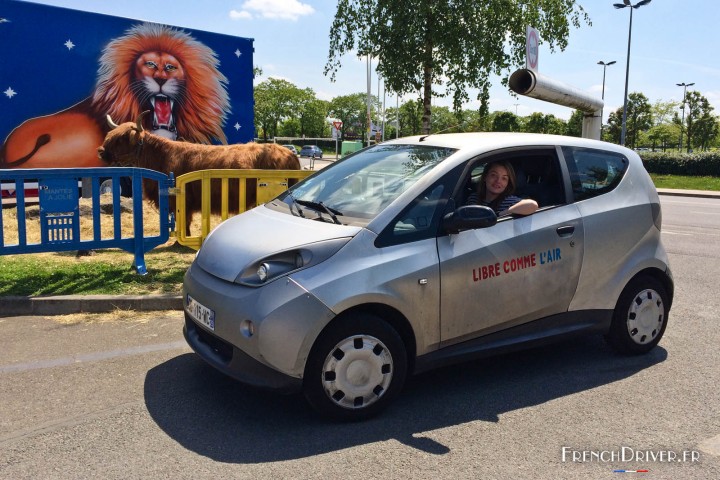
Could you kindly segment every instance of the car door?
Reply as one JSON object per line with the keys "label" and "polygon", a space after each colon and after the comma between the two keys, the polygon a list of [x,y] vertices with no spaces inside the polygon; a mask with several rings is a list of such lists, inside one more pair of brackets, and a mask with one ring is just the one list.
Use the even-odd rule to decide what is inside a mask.
{"label": "car door", "polygon": [[[574,295],[581,269],[583,253],[583,222],[577,207],[567,201],[567,171],[557,162],[557,154],[553,150],[544,152],[560,178],[549,187],[562,189],[560,204],[542,205],[539,211],[529,216],[500,218],[495,226],[438,237],[438,251],[440,262],[441,294],[441,344],[448,345],[566,311]],[[496,159],[491,157],[482,161]]]}

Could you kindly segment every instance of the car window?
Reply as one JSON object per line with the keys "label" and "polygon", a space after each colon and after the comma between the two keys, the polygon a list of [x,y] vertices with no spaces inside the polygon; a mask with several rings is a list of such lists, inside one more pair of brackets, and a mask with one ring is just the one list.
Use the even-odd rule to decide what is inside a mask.
{"label": "car window", "polygon": [[289,205],[294,201],[301,204],[309,202],[322,205],[340,213],[337,218],[343,223],[366,224],[385,208],[402,193],[408,189],[439,163],[453,153],[456,149],[416,145],[389,145],[385,144],[372,147],[355,153],[336,163],[319,171],[304,181],[293,187],[279,198]]}
{"label": "car window", "polygon": [[564,204],[566,200],[558,156],[554,147],[552,148],[537,148],[507,151],[483,158],[470,164],[469,170],[466,175],[467,179],[463,186],[463,191],[459,196],[459,205],[464,205],[470,193],[477,192],[481,176],[487,164],[498,161],[507,162],[513,167],[516,180],[516,187],[513,195],[523,198],[535,199],[540,208]]}
{"label": "car window", "polygon": [[617,186],[627,170],[628,160],[621,154],[592,149],[575,147],[563,147],[562,151],[567,163],[570,176],[574,200],[579,201],[590,198],[609,192]]}

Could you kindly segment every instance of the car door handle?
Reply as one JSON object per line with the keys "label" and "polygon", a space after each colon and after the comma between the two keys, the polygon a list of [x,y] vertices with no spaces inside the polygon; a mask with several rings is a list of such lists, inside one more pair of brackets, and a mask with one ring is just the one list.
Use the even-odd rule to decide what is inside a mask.
{"label": "car door handle", "polygon": [[574,232],[575,228],[574,226],[564,226],[556,228],[557,234],[561,237],[567,237],[571,236]]}

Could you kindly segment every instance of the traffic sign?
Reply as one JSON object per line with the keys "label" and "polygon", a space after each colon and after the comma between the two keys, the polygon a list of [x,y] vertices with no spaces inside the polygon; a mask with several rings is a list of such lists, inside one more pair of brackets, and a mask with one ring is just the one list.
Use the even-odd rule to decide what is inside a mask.
{"label": "traffic sign", "polygon": [[333,121],[332,123],[335,129],[340,130],[343,124],[343,122],[342,121]]}
{"label": "traffic sign", "polygon": [[526,68],[535,72],[538,72],[539,42],[539,34],[535,28],[529,26],[527,27],[526,46]]}

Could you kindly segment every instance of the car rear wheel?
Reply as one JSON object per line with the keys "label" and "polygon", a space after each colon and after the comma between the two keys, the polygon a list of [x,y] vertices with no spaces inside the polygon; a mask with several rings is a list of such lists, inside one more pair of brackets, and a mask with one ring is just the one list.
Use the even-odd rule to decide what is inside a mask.
{"label": "car rear wheel", "polygon": [[649,276],[641,276],[632,280],[624,289],[619,299],[613,315],[612,323],[606,339],[613,348],[621,353],[636,354],[646,353],[656,346],[662,337],[667,326],[669,302],[666,290],[661,281]]}
{"label": "car rear wheel", "polygon": [[306,398],[312,407],[322,415],[338,420],[360,420],[377,414],[389,404],[401,391],[407,372],[407,355],[403,341],[391,326],[376,316],[368,314],[355,314],[337,320],[322,333],[313,347],[305,369],[303,389]]}

